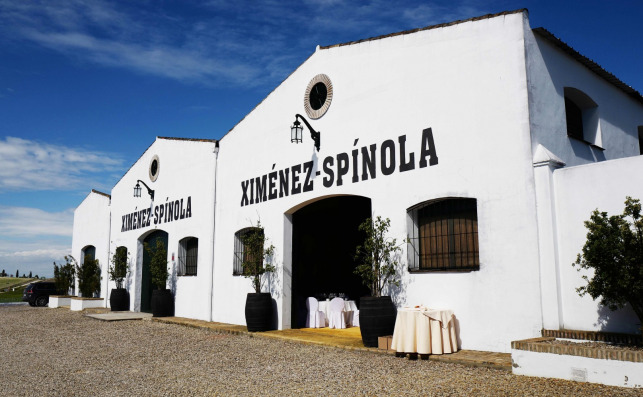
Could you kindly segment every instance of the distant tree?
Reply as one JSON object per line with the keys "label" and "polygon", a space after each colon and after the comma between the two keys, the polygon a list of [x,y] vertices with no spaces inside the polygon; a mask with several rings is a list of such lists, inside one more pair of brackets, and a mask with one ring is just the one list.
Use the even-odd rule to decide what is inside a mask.
{"label": "distant tree", "polygon": [[27,278],[26,274],[24,273],[23,272],[22,278]]}
{"label": "distant tree", "polygon": [[31,270],[28,276],[28,278],[32,278],[32,272]]}
{"label": "distant tree", "polygon": [[625,208],[623,214],[608,217],[607,213],[596,210],[592,213],[590,220],[583,222],[588,230],[587,239],[583,248],[573,266],[578,266],[577,270],[593,268],[594,273],[591,279],[584,274],[583,279],[587,281],[587,285],[576,288],[580,296],[588,294],[595,300],[600,297],[600,303],[614,310],[621,308],[628,302],[639,319],[643,324],[643,217],[641,213],[642,208],[639,200],[627,196],[625,202]]}
{"label": "distant tree", "polygon": [[37,275],[35,275],[34,278],[39,279],[39,276]]}
{"label": "distant tree", "polygon": [[17,278],[21,277],[19,275],[19,270],[17,270],[16,273],[16,278]]}
{"label": "distant tree", "polygon": [[69,255],[64,257],[66,262],[65,264],[57,265],[54,261],[54,278],[57,290],[61,291],[65,294],[68,294],[70,289],[74,282],[75,276],[75,268],[76,262],[73,256]]}
{"label": "distant tree", "polygon": [[2,277],[6,277],[6,274],[5,269],[3,269],[1,274],[0,275]]}

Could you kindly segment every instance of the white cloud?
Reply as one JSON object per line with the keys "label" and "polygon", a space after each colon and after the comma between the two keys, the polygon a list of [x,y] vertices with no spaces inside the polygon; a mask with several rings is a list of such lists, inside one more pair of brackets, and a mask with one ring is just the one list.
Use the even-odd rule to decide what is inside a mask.
{"label": "white cloud", "polygon": [[314,51],[315,45],[330,45],[485,14],[487,9],[470,0],[457,0],[452,2],[415,0],[399,3],[380,0],[349,2],[338,0],[315,0],[297,1],[273,0],[232,2],[215,0],[194,3],[184,2],[180,13],[172,12],[170,3],[122,2],[68,0],[64,2],[0,0],[0,36],[30,41],[84,62],[91,62],[110,67],[126,68],[141,73],[205,85],[251,87],[264,85],[273,86],[282,80],[303,60]]}
{"label": "white cloud", "polygon": [[44,143],[13,137],[7,137],[3,140],[0,139],[0,191],[59,190],[66,190],[96,186],[93,182],[93,178],[102,179],[98,174],[122,170],[123,160],[118,156],[107,153]]}
{"label": "white cloud", "polygon": [[53,272],[53,262],[59,263],[64,262],[64,256],[70,254],[73,219],[73,209],[59,212],[49,212],[34,208],[5,206],[0,206],[0,270],[4,269],[10,274],[15,274],[16,269],[20,270],[20,274],[32,272],[39,275],[51,276]]}
{"label": "white cloud", "polygon": [[53,263],[64,263],[64,256],[70,254],[71,248],[71,241],[68,244],[42,241],[26,243],[6,242],[0,240],[0,270],[4,270],[9,274],[15,274],[16,270],[20,270],[20,275],[27,274],[31,271],[35,275],[53,277]]}
{"label": "white cloud", "polygon": [[73,209],[60,212],[49,212],[36,208],[0,206],[0,236],[23,237],[46,236],[58,236],[71,237],[73,224]]}

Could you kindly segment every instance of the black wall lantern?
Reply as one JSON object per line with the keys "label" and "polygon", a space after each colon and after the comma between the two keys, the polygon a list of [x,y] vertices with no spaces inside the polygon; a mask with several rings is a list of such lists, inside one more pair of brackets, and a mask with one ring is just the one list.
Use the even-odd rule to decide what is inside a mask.
{"label": "black wall lantern", "polygon": [[309,130],[311,134],[311,137],[314,141],[316,149],[319,153],[320,147],[320,132],[315,131],[304,117],[297,113],[295,120],[291,128],[291,142],[299,143],[303,141],[302,137],[303,129],[298,119],[302,120]]}
{"label": "black wall lantern", "polygon": [[147,189],[148,193],[153,201],[154,199],[154,190],[150,189],[143,181],[137,179],[137,183],[134,188],[134,197],[141,197],[141,190],[140,183],[142,183]]}

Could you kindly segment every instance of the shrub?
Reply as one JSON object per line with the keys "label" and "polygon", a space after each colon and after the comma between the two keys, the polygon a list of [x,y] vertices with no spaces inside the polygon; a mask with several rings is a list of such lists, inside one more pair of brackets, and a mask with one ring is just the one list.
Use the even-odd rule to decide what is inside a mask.
{"label": "shrub", "polygon": [[65,294],[68,294],[70,289],[74,282],[75,278],[75,268],[76,262],[73,256],[69,255],[64,257],[66,262],[65,264],[58,266],[54,261],[54,276],[56,288],[58,290]]}
{"label": "shrub", "polygon": [[164,242],[157,238],[155,246],[151,247],[146,242],[144,247],[150,256],[150,262],[151,282],[158,289],[162,290],[166,289],[166,285],[169,273],[167,266],[167,251]]}
{"label": "shrub", "polygon": [[384,286],[388,283],[395,285],[399,285],[397,278],[397,268],[399,264],[395,256],[400,249],[396,239],[387,237],[388,230],[390,226],[390,219],[383,220],[379,215],[376,219],[368,218],[359,226],[359,230],[365,233],[365,238],[363,244],[357,247],[355,257],[360,263],[355,269],[354,273],[360,275],[364,284],[370,289],[372,296],[376,297],[380,297]]}
{"label": "shrub", "polygon": [[118,247],[115,252],[111,259],[111,264],[108,270],[109,277],[116,283],[116,289],[123,289],[123,282],[127,275],[129,271],[128,262],[128,253],[126,247]]}
{"label": "shrub", "polygon": [[94,294],[100,292],[100,282],[101,278],[100,271],[99,260],[94,258],[90,255],[85,257],[82,265],[76,264],[76,275],[78,279],[79,289],[83,297],[93,297]]}
{"label": "shrub", "polygon": [[578,270],[591,268],[595,272],[591,279],[584,274],[583,279],[587,281],[587,285],[576,288],[580,296],[588,294],[595,300],[600,297],[600,303],[614,310],[621,308],[628,302],[641,322],[643,322],[643,219],[641,215],[641,205],[639,200],[627,196],[625,203],[625,208],[623,214],[608,217],[606,212],[593,211],[590,220],[583,222],[588,230],[587,239],[582,250],[573,266],[578,266]]}
{"label": "shrub", "polygon": [[265,238],[264,231],[259,221],[256,226],[247,233],[243,234],[241,238],[244,248],[244,252],[242,264],[243,276],[250,279],[253,287],[256,293],[261,293],[261,277],[264,273],[274,271],[275,267],[269,263],[265,263],[266,259],[272,256],[274,252],[274,246],[272,245],[265,247]]}

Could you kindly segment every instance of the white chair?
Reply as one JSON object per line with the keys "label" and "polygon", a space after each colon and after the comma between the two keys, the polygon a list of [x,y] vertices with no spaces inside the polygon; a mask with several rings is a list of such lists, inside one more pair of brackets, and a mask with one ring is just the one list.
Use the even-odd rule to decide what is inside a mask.
{"label": "white chair", "polygon": [[306,328],[318,328],[325,327],[326,324],[325,313],[319,310],[318,311],[319,303],[314,297],[308,297],[306,301],[306,305],[308,310],[306,320]]}
{"label": "white chair", "polygon": [[345,301],[341,298],[335,298],[330,301],[329,320],[329,328],[333,328],[342,329],[346,328],[347,321],[346,320],[347,314],[345,310]]}
{"label": "white chair", "polygon": [[350,308],[349,315],[350,322],[349,320],[350,325],[354,327],[358,327],[360,326],[359,321],[359,311],[356,306],[355,301],[348,301],[348,304]]}

